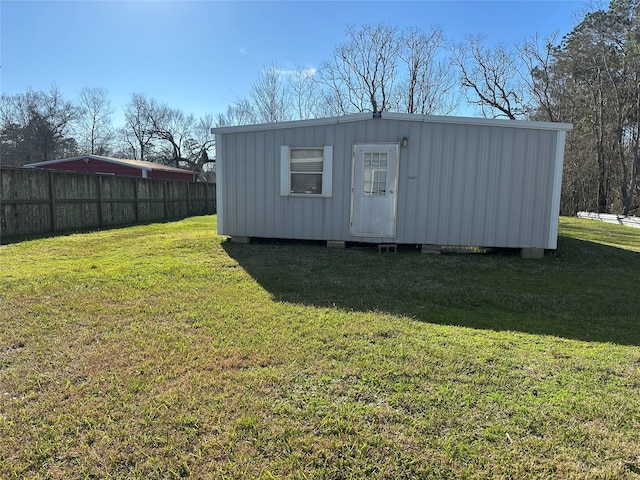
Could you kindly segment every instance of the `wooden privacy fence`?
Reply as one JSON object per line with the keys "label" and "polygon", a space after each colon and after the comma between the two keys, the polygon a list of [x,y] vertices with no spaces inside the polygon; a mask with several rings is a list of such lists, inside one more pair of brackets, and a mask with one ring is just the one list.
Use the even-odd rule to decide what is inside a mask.
{"label": "wooden privacy fence", "polygon": [[24,237],[41,234],[73,231],[182,218],[215,213],[215,184],[210,183],[152,179],[108,175],[73,173],[36,169],[0,169],[0,240],[9,240],[13,237]]}

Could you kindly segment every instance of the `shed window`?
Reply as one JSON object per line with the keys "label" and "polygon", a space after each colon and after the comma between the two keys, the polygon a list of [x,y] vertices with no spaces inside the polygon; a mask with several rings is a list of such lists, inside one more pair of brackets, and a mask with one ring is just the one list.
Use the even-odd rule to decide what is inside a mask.
{"label": "shed window", "polygon": [[309,148],[294,148],[287,146],[281,146],[281,196],[319,196],[330,197],[332,193],[332,146]]}
{"label": "shed window", "polygon": [[322,194],[323,148],[309,149],[294,148],[290,150],[290,194]]}

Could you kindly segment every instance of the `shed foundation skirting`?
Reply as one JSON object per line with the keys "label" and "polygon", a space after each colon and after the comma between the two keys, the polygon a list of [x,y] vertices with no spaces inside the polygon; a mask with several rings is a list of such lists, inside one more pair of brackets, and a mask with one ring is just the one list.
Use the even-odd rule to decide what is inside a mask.
{"label": "shed foundation skirting", "polygon": [[251,242],[251,237],[245,236],[233,236],[229,239],[234,243],[245,244],[250,244]]}
{"label": "shed foundation skirting", "polygon": [[436,245],[424,244],[421,247],[421,253],[426,254],[440,254],[441,252],[441,247]]}
{"label": "shed foundation skirting", "polygon": [[545,250],[541,248],[522,248],[521,251],[521,258],[526,259],[542,259],[544,256]]}
{"label": "shed foundation skirting", "polygon": [[329,248],[345,248],[346,244],[346,242],[344,241],[327,241],[326,246]]}

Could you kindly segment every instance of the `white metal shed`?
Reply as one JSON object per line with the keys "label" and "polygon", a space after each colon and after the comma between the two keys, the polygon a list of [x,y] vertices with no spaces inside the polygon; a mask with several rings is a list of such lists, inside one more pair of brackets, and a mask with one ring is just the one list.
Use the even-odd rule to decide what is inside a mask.
{"label": "white metal shed", "polygon": [[341,117],[211,129],[216,136],[218,233],[246,241],[252,237],[324,240],[333,244],[360,242],[452,246],[500,247],[542,250],[556,248],[563,159],[566,132],[573,127],[569,124],[539,122],[384,113],[378,116],[368,113]]}

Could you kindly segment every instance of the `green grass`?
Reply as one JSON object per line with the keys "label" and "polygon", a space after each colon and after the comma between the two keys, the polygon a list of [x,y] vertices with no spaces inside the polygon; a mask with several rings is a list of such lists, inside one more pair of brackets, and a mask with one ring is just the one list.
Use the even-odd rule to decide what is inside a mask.
{"label": "green grass", "polygon": [[410,249],[387,255],[368,248],[329,249],[311,244],[279,241],[237,246],[215,235],[215,217],[199,217],[176,222],[30,241],[0,247],[0,478],[161,478],[390,478],[640,478],[640,324],[637,299],[640,266],[640,230],[577,219],[562,219],[558,253],[539,260],[522,260],[515,254],[422,255]]}

